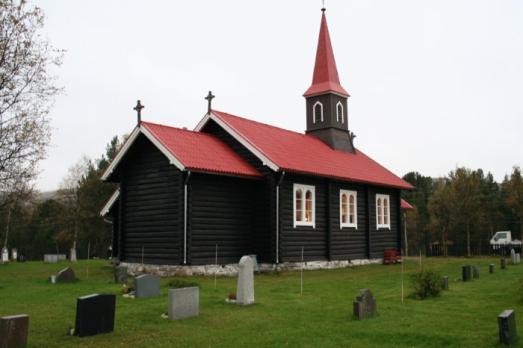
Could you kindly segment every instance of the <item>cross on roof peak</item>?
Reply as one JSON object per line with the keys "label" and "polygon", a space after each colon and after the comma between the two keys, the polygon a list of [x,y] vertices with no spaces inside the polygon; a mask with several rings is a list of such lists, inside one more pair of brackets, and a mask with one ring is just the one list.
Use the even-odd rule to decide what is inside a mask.
{"label": "cross on roof peak", "polygon": [[210,114],[212,109],[212,99],[215,98],[215,97],[210,90],[205,98],[208,102],[208,108],[207,113]]}
{"label": "cross on roof peak", "polygon": [[139,100],[137,100],[137,104],[136,105],[133,109],[134,110],[137,112],[137,120],[138,126],[141,122],[141,111],[144,107],[141,103],[141,101]]}

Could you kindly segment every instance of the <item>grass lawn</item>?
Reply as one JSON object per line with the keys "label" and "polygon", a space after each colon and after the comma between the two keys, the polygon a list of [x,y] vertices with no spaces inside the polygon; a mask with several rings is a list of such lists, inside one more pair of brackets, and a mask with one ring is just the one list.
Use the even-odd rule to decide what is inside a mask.
{"label": "grass lawn", "polygon": [[[167,279],[162,279],[162,297],[147,299],[128,299],[118,295],[117,300],[115,331],[110,334],[82,338],[67,336],[68,327],[74,326],[76,297],[92,293],[109,293],[120,294],[120,286],[112,282],[112,272],[106,260],[80,261],[72,265],[81,281],[71,284],[49,284],[46,278],[69,264],[65,262],[53,265],[34,262],[0,265],[0,316],[25,313],[30,315],[29,347],[216,347],[274,346],[279,347],[490,347],[498,345],[497,316],[503,309],[515,308],[520,324],[523,319],[523,293],[519,286],[519,279],[523,277],[523,265],[507,266],[507,270],[501,272],[498,259],[449,259],[432,258],[423,260],[423,267],[438,270],[449,277],[450,289],[437,298],[422,301],[408,298],[401,304],[401,265],[373,265],[342,269],[304,272],[304,294],[300,296],[300,272],[255,275],[256,305],[241,307],[225,303],[226,294],[235,291],[236,278],[218,278],[215,290],[213,277],[191,277],[200,284],[200,316],[180,321],[169,321],[160,317],[167,307]],[[352,316],[352,302],[360,288],[370,288],[376,296],[379,314],[376,318],[364,321],[355,321]],[[481,279],[466,283],[459,281],[462,265],[471,263],[481,265]],[[408,274],[420,269],[417,260],[405,261],[405,290],[410,291]],[[488,274],[488,263],[496,263],[496,273]],[[523,347],[523,337],[517,345]]]}

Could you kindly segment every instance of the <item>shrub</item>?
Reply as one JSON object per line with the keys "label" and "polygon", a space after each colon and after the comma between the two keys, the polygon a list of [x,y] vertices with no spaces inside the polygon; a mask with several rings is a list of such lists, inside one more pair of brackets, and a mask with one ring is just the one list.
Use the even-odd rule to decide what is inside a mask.
{"label": "shrub", "polygon": [[439,272],[428,270],[423,270],[411,275],[411,279],[413,290],[413,297],[420,299],[424,299],[428,297],[434,297],[439,296],[442,289],[442,278]]}
{"label": "shrub", "polygon": [[171,280],[168,284],[168,287],[172,289],[180,288],[193,287],[200,287],[200,286],[197,282],[189,281],[182,279],[173,279],[175,280]]}

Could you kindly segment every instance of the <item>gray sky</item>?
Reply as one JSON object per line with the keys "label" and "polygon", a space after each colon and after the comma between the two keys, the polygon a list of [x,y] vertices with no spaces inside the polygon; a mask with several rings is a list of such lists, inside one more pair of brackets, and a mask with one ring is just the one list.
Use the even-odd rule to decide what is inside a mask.
{"label": "gray sky", "polygon": [[[48,191],[57,188],[68,168],[84,154],[92,158],[100,157],[112,136],[131,132],[137,117],[132,109],[138,98],[144,103],[143,120],[193,129],[206,111],[205,96],[210,89],[216,96],[213,108],[300,132],[305,129],[305,102],[302,95],[311,83],[321,11],[320,0],[294,1],[88,1],[46,0],[34,2],[46,12],[45,34],[57,48],[67,49],[63,65],[58,72],[65,94],[59,97],[52,112],[53,137],[48,159],[43,162],[37,188]],[[432,176],[444,175],[459,165],[491,171],[499,181],[515,165],[523,165],[523,1],[439,0],[435,1],[403,0],[326,0],[327,17],[341,82],[351,95],[349,102],[349,128],[357,134],[356,146],[400,176],[413,169]]]}

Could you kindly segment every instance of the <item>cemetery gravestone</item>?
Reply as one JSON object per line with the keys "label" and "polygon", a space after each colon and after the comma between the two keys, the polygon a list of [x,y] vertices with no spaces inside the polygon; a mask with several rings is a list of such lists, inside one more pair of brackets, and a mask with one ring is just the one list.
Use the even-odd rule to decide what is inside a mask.
{"label": "cemetery gravestone", "polygon": [[177,320],[195,316],[198,316],[199,312],[199,287],[188,287],[186,288],[169,289],[168,302],[168,316],[170,320]]}
{"label": "cemetery gravestone", "polygon": [[103,295],[93,294],[77,298],[77,307],[75,327],[75,335],[80,336],[78,337],[90,336],[102,333],[108,333],[114,330],[115,311],[116,295],[101,294]]}
{"label": "cemetery gravestone", "polygon": [[361,320],[366,319],[372,317],[376,314],[377,308],[376,301],[373,296],[369,289],[361,289],[359,294],[356,299],[353,303],[353,314],[357,320]]}
{"label": "cemetery gravestone", "polygon": [[11,253],[11,258],[13,261],[17,261],[18,257],[17,249],[16,248],[12,248]]}
{"label": "cemetery gravestone", "polygon": [[501,258],[500,261],[500,269],[505,270],[506,268],[506,260],[505,258]]}
{"label": "cemetery gravestone", "polygon": [[468,265],[462,267],[462,280],[465,281],[470,281],[472,278],[472,266]]}
{"label": "cemetery gravestone", "polygon": [[58,263],[58,255],[56,254],[45,254],[44,257],[44,262],[47,263]]}
{"label": "cemetery gravestone", "polygon": [[117,266],[115,269],[115,283],[127,283],[128,277],[128,273],[127,275],[128,270],[127,267],[123,266]]}
{"label": "cemetery gravestone", "polygon": [[520,264],[520,253],[516,253],[516,264]]}
{"label": "cemetery gravestone", "polygon": [[66,282],[73,282],[77,280],[75,273],[72,268],[68,267],[67,267],[58,272],[57,277],[56,275],[55,281],[59,283]]}
{"label": "cemetery gravestone", "polygon": [[448,276],[444,276],[442,279],[442,289],[444,290],[448,290],[449,288]]}
{"label": "cemetery gravestone", "polygon": [[254,264],[253,259],[249,256],[244,256],[240,259],[239,266],[238,281],[237,286],[236,303],[240,305],[249,305],[254,303]]}
{"label": "cemetery gravestone", "polygon": [[480,277],[480,267],[476,265],[472,267],[473,273],[473,278],[476,279]]}
{"label": "cemetery gravestone", "polygon": [[0,318],[0,348],[18,348],[25,347],[27,344],[29,323],[29,316],[25,314],[20,315],[8,316]]}
{"label": "cemetery gravestone", "polygon": [[9,261],[9,256],[8,249],[4,247],[2,250],[1,255],[1,262],[4,263],[8,263]]}
{"label": "cemetery gravestone", "polygon": [[502,344],[508,345],[513,344],[517,337],[516,323],[515,320],[515,314],[514,310],[504,310],[498,317],[499,337],[501,345]]}
{"label": "cemetery gravestone", "polygon": [[489,273],[492,274],[493,274],[495,269],[495,265],[494,264],[490,264],[489,267]]}
{"label": "cemetery gravestone", "polygon": [[516,254],[514,249],[511,249],[511,264],[515,265],[516,263]]}
{"label": "cemetery gravestone", "polygon": [[254,270],[255,272],[259,272],[259,266],[257,260],[257,255],[252,254],[250,255],[246,255],[252,258],[254,265]]}
{"label": "cemetery gravestone", "polygon": [[155,297],[160,295],[160,277],[153,275],[145,274],[139,276],[135,278],[134,284],[135,296],[136,298],[140,298]]}

